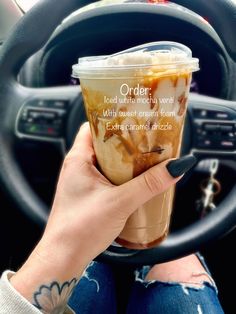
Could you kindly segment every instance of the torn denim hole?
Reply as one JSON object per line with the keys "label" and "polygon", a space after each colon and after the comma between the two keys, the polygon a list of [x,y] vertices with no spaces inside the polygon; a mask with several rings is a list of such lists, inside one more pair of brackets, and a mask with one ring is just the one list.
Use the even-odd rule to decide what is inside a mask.
{"label": "torn denim hole", "polygon": [[173,282],[161,282],[159,283],[165,284],[179,286],[181,287],[184,293],[184,294],[189,295],[189,290],[204,290],[205,287],[211,287],[217,294],[217,291],[215,287],[208,281],[203,281],[200,283],[195,283]]}
{"label": "torn denim hole", "polygon": [[200,303],[197,307],[197,314],[203,314],[203,313]]}
{"label": "torn denim hole", "polygon": [[[171,281],[149,280],[145,280],[146,277],[151,268],[151,266],[144,266],[140,269],[136,269],[135,272],[135,281],[141,283],[146,289],[150,286],[155,284],[159,284],[171,286],[171,285],[176,286],[180,286],[185,294],[189,295],[189,289],[199,290],[203,290],[206,286],[210,287],[214,289],[217,294],[219,292],[218,291],[214,281],[208,272],[200,272],[194,273],[194,272],[191,274],[192,280],[187,282],[181,281]],[[200,281],[194,280],[194,276],[196,278],[200,276],[207,277],[207,281],[205,277]]]}
{"label": "torn denim hole", "polygon": [[[176,282],[171,282],[171,281],[168,283],[180,284],[185,294],[189,294],[188,288],[191,288],[197,290],[204,289],[205,286],[208,285],[214,288],[217,294],[218,292],[218,291],[214,281],[210,275],[206,272],[200,272],[194,273],[194,271],[191,275],[191,277],[192,279],[186,282],[182,281]],[[197,278],[201,276],[203,276],[203,278],[199,281],[195,281],[194,278]],[[206,280],[207,277],[208,280]],[[205,280],[204,278],[205,277]]]}
{"label": "torn denim hole", "polygon": [[211,284],[215,290],[218,295],[218,290],[215,282],[213,278],[212,277],[211,273],[206,263],[204,257],[200,254],[202,253],[198,252],[195,254],[196,256],[199,260],[205,270],[207,274]]}
{"label": "torn denim hole", "polygon": [[82,277],[81,276],[81,280],[83,278],[85,278],[89,281],[94,283],[96,286],[97,293],[99,292],[100,288],[98,281],[95,279],[91,278],[90,269],[91,268],[96,264],[94,263],[98,263],[95,261],[91,261],[93,262],[90,262],[83,273]]}

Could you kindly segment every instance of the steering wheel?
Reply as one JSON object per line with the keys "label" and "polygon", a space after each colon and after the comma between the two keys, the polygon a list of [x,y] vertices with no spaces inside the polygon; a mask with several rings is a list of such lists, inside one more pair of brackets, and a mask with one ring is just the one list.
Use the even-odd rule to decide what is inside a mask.
{"label": "steering wheel", "polygon": [[[64,139],[60,129],[60,123],[67,123],[64,119],[71,104],[82,95],[79,87],[28,88],[23,86],[16,80],[22,66],[29,57],[42,48],[61,21],[75,10],[94,1],[64,0],[42,0],[21,19],[15,27],[1,49],[0,54],[0,181],[5,190],[20,209],[31,215],[32,219],[45,225],[48,215],[48,208],[36,195],[27,182],[14,157],[14,144],[16,140],[16,135],[30,138],[29,126],[25,121],[35,108],[39,111],[46,106],[47,114],[57,114],[59,127],[44,135],[49,141],[63,143]],[[220,237],[236,226],[236,185],[215,211],[202,220],[169,235],[167,239],[158,247],[141,251],[130,250],[120,247],[111,246],[99,256],[98,260],[114,263],[134,265],[147,264],[153,264],[168,261],[194,252],[207,243]],[[228,44],[224,45],[214,29],[203,23],[198,23],[201,19],[198,15],[182,7],[177,8],[170,5],[132,4],[132,3],[110,7],[104,14],[109,17],[111,24],[114,13],[124,17],[123,23],[126,19],[145,16],[152,20],[162,17],[195,23],[200,28],[208,27],[207,31],[215,41],[216,49],[226,50],[231,57],[236,59],[236,37],[234,36],[228,40],[232,30],[235,29],[235,7],[231,7],[231,0],[197,0],[202,12],[205,8],[211,16],[213,21],[218,21],[217,13],[221,16],[227,15],[224,21],[224,28],[218,28],[220,36],[227,39]],[[198,95],[192,95],[190,98],[188,123],[192,133],[191,152],[201,159],[211,156],[233,160],[236,156],[235,140],[226,144],[230,146],[224,147],[224,143],[213,143],[209,146],[204,138],[204,132],[206,125],[213,128],[215,120],[210,120],[213,116],[217,121],[217,128],[223,132],[224,128],[236,133],[236,102]],[[178,0],[179,4],[190,5],[184,0]],[[99,12],[99,18],[103,19],[103,15]]]}

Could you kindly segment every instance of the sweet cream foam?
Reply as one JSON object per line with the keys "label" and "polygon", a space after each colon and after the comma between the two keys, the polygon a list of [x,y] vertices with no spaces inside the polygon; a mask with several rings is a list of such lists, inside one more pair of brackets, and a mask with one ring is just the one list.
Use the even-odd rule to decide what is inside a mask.
{"label": "sweet cream foam", "polygon": [[138,51],[132,52],[122,53],[104,58],[105,59],[89,60],[85,61],[83,65],[86,65],[92,67],[122,66],[127,65],[131,66],[136,65],[144,65],[142,66],[170,64],[178,62],[179,63],[187,63],[189,59],[185,53],[173,51],[155,51],[151,52],[147,51]]}

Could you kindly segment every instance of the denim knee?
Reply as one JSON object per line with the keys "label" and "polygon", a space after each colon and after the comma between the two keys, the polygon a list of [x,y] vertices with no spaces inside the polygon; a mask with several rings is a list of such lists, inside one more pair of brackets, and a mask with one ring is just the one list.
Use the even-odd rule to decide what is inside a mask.
{"label": "denim knee", "polygon": [[92,314],[96,314],[107,313],[111,314],[116,313],[116,303],[115,288],[113,272],[110,266],[106,264],[100,263],[93,261],[88,266],[84,272],[69,301],[69,306],[73,309],[75,313]]}
{"label": "denim knee", "polygon": [[164,282],[156,280],[151,280],[149,281],[145,280],[146,277],[152,266],[144,266],[135,270],[135,282],[132,291],[130,300],[127,311],[127,314],[185,314],[222,314],[224,313],[217,296],[217,288],[205,263],[203,257],[197,255],[205,270],[204,275],[208,277],[209,281],[204,281],[200,284],[196,285],[196,283],[172,282]]}

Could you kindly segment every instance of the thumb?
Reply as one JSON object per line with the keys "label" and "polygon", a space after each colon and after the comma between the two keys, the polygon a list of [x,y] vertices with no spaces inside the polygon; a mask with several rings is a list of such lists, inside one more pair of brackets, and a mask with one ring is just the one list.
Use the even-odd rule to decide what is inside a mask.
{"label": "thumb", "polygon": [[127,209],[129,215],[133,212],[139,207],[151,199],[155,196],[162,193],[176,183],[182,178],[183,174],[189,170],[195,165],[197,161],[195,157],[190,155],[174,160],[167,160],[151,168],[142,174],[137,177],[118,187],[119,191],[119,198],[123,206],[122,207]]}

